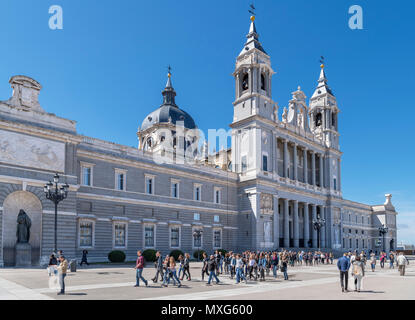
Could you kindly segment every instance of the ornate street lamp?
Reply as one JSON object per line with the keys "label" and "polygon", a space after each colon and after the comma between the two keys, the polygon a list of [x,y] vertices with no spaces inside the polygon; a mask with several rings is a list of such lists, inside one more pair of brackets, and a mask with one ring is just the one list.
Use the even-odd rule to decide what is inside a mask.
{"label": "ornate street lamp", "polygon": [[58,204],[62,201],[67,198],[69,186],[67,183],[59,185],[59,178],[60,178],[58,174],[55,174],[53,178],[53,184],[50,180],[44,187],[44,190],[46,198],[50,200],[54,203],[55,207],[55,212],[54,233],[55,231],[54,238],[54,248],[56,254],[57,252],[57,215],[58,209],[57,211]]}
{"label": "ornate street lamp", "polygon": [[385,226],[383,223],[381,227],[379,227],[379,233],[382,237],[383,241],[383,252],[385,252],[385,234],[389,233],[388,232],[388,227],[385,227]]}
{"label": "ornate street lamp", "polygon": [[193,236],[195,240],[197,239],[200,241],[196,242],[199,244],[197,248],[198,248],[198,261],[200,261],[200,256],[201,240],[200,242],[201,238],[202,234],[203,234],[203,230],[199,229],[195,229],[193,233]]}
{"label": "ornate street lamp", "polygon": [[318,214],[316,219],[312,219],[314,220],[312,221],[314,229],[317,231],[317,235],[318,249],[320,252],[320,232],[321,228],[325,225],[325,219],[321,219],[320,216],[320,214]]}

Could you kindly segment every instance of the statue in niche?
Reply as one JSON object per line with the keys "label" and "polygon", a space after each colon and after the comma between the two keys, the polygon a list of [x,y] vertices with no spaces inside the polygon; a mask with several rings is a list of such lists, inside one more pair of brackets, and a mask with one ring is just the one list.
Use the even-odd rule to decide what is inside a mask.
{"label": "statue in niche", "polygon": [[22,208],[19,212],[17,219],[17,229],[16,233],[17,239],[17,243],[28,243],[30,238],[31,219],[29,217],[23,209]]}

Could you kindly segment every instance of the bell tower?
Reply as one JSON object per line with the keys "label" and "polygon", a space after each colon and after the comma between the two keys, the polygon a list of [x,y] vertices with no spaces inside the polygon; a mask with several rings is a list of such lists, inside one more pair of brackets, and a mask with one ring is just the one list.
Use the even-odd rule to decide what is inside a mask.
{"label": "bell tower", "polygon": [[336,98],[327,83],[327,78],[325,72],[325,68],[324,61],[322,61],[320,75],[317,88],[310,99],[309,107],[310,123],[310,129],[326,148],[326,153],[324,169],[325,185],[331,192],[337,195],[341,194],[341,154],[339,144],[338,119],[338,115],[340,111],[338,107]]}
{"label": "bell tower", "polygon": [[326,147],[339,150],[338,116],[339,111],[336,98],[327,83],[327,79],[324,68],[325,68],[324,64],[321,64],[321,70],[317,88],[310,99],[310,125],[311,129],[317,137],[321,138]]}
{"label": "bell tower", "polygon": [[[252,15],[246,42],[236,60],[235,70],[233,74],[235,81],[235,94],[233,123],[231,124],[232,130],[232,156],[233,170],[240,173],[245,172],[249,172],[255,174],[261,170],[268,171],[272,171],[271,164],[272,166],[271,151],[264,151],[264,147],[268,148],[271,143],[271,132],[267,133],[262,129],[269,126],[269,121],[278,121],[276,104],[272,99],[272,76],[275,73],[271,67],[271,60],[259,41],[259,36],[256,29],[255,20],[255,16]],[[268,125],[263,123],[268,121]]]}
{"label": "bell tower", "polygon": [[271,67],[271,63],[270,58],[265,51],[259,41],[259,36],[256,30],[255,21],[255,16],[251,16],[251,22],[246,42],[242,50],[236,60],[236,66],[233,75],[235,78],[235,86],[234,117],[233,122],[237,122],[254,115],[258,115],[265,118],[270,119],[274,118],[273,109],[274,103],[271,98],[272,94],[272,76],[274,72]]}

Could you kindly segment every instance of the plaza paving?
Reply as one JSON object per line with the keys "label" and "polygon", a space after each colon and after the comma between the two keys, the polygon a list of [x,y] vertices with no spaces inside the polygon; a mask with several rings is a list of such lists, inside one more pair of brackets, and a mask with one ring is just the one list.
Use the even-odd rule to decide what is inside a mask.
{"label": "plaza paving", "polygon": [[[57,290],[48,289],[48,276],[45,269],[22,269],[10,268],[0,269],[0,299],[4,300],[51,299],[57,299],[61,300],[74,299],[84,300],[89,299],[186,300],[206,300],[210,299],[227,300],[273,299],[277,300],[312,299],[324,300],[339,299],[415,299],[415,264],[412,260],[405,277],[400,277],[397,269],[390,269],[387,265],[383,270],[378,265],[375,272],[367,271],[362,292],[356,292],[342,293],[339,284],[339,276],[336,265],[304,266],[298,266],[289,269],[289,281],[284,281],[280,272],[276,280],[269,276],[265,282],[248,281],[248,284],[237,284],[227,276],[219,276],[222,284],[206,286],[206,280],[202,283],[200,273],[201,263],[191,263],[192,281],[183,280],[181,289],[171,285],[167,288],[161,287],[160,283],[155,284],[149,281],[149,288],[144,286],[137,288],[133,287],[135,283],[135,271],[133,265],[121,265],[115,266],[103,265],[78,268],[77,273],[68,273],[66,280],[66,296],[56,296]],[[149,267],[144,270],[143,274],[146,279],[154,277],[154,269]],[[353,281],[349,280],[349,289],[354,289]]]}

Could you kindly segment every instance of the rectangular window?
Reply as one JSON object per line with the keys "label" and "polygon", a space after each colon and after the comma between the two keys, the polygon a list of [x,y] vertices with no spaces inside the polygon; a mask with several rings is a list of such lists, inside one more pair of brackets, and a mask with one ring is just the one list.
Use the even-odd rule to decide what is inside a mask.
{"label": "rectangular window", "polygon": [[214,230],[214,248],[221,248],[221,230]]}
{"label": "rectangular window", "polygon": [[91,186],[91,182],[92,168],[90,167],[82,167],[82,176],[83,174],[82,180],[82,184],[85,186]]}
{"label": "rectangular window", "polygon": [[349,248],[352,248],[352,239],[349,239]]}
{"label": "rectangular window", "polygon": [[200,185],[196,185],[194,188],[194,200],[199,201],[201,201],[201,187]]}
{"label": "rectangular window", "polygon": [[356,239],[356,248],[359,248],[359,241],[360,240]]}
{"label": "rectangular window", "polygon": [[214,201],[216,204],[220,204],[221,200],[221,192],[219,188],[215,188],[214,191]]}
{"label": "rectangular window", "polygon": [[200,214],[198,213],[194,213],[194,220],[199,221],[200,219]]}
{"label": "rectangular window", "polygon": [[146,177],[146,193],[149,194],[154,194],[154,178],[150,177]]}
{"label": "rectangular window", "polygon": [[126,245],[126,224],[124,223],[118,223],[114,225],[114,246],[117,247],[125,247]]}
{"label": "rectangular window", "polygon": [[172,182],[171,185],[171,196],[174,198],[179,198],[179,183],[177,182]]}
{"label": "rectangular window", "polygon": [[219,223],[220,221],[219,215],[215,215],[214,218],[214,222]]}
{"label": "rectangular window", "polygon": [[152,225],[149,225],[145,226],[145,247],[154,247],[154,226]]}
{"label": "rectangular window", "polygon": [[170,245],[172,248],[176,248],[180,247],[180,228],[178,227],[171,227],[170,232]]}
{"label": "rectangular window", "polygon": [[334,190],[337,190],[337,180],[335,177],[333,182],[334,184]]}
{"label": "rectangular window", "polygon": [[126,190],[125,189],[125,173],[123,172],[116,172],[116,189],[122,191]]}
{"label": "rectangular window", "polygon": [[267,155],[263,155],[263,162],[262,160],[263,164],[263,171],[267,172],[268,170],[268,159]]}
{"label": "rectangular window", "polygon": [[80,221],[79,230],[79,243],[80,247],[92,247],[93,245],[93,222],[89,221]]}

